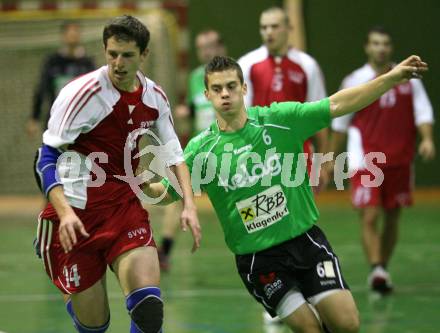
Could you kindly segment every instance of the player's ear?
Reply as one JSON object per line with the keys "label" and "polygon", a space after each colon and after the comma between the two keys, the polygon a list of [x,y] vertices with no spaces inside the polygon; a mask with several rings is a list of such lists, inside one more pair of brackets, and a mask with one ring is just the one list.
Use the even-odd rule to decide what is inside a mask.
{"label": "player's ear", "polygon": [[141,61],[144,61],[149,53],[149,49],[147,47],[141,54]]}
{"label": "player's ear", "polygon": [[243,95],[246,95],[247,93],[247,86],[246,82],[244,82],[242,87],[242,91]]}

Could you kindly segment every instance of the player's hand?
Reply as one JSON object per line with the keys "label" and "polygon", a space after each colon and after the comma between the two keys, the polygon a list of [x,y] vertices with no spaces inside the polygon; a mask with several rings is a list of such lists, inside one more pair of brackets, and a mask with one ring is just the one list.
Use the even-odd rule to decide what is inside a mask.
{"label": "player's hand", "polygon": [[190,227],[192,235],[194,241],[192,249],[193,254],[200,246],[201,236],[201,228],[199,222],[195,205],[191,205],[185,205],[182,211],[181,216],[181,227],[184,232]]}
{"label": "player's hand", "polygon": [[420,57],[415,55],[412,55],[400,63],[396,66],[387,74],[393,81],[396,85],[399,84],[404,83],[413,78],[422,78],[423,73],[428,72],[428,64],[422,61]]}
{"label": "player's hand", "polygon": [[36,138],[37,137],[41,134],[41,127],[38,121],[37,121],[33,119],[29,119],[27,123],[26,124],[26,132],[29,138],[32,139]]}
{"label": "player's hand", "polygon": [[419,154],[421,155],[423,160],[426,161],[432,160],[435,156],[435,147],[434,142],[430,139],[425,139],[420,142],[418,149]]}
{"label": "player's hand", "polygon": [[174,108],[174,114],[173,114],[175,118],[180,120],[183,119],[189,118],[191,114],[190,110],[186,105],[180,104]]}
{"label": "player's hand", "polygon": [[78,239],[76,233],[77,231],[83,236],[87,238],[89,235],[86,231],[82,222],[74,212],[72,212],[67,214],[60,219],[60,223],[58,233],[59,231],[59,239],[62,246],[65,252],[66,253],[70,252],[75,244],[77,244]]}

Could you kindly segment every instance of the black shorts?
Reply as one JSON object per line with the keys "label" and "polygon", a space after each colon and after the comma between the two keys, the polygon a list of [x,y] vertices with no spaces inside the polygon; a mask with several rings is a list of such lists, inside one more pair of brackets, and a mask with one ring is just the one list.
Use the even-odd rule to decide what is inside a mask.
{"label": "black shorts", "polygon": [[300,291],[305,299],[326,291],[337,289],[349,289],[342,276],[338,259],[320,228],[314,226],[303,234],[283,243],[253,254],[236,255],[236,265],[242,280],[250,294],[260,303],[261,303],[272,316],[276,316],[276,307],[286,293],[292,289]]}

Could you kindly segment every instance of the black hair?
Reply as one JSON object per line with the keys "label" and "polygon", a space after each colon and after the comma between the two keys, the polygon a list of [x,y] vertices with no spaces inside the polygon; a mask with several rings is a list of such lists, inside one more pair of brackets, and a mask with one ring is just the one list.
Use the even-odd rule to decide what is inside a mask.
{"label": "black hair", "polygon": [[103,40],[105,48],[107,47],[107,40],[114,36],[117,40],[130,41],[135,41],[140,50],[140,53],[143,53],[146,49],[148,45],[150,38],[150,33],[146,26],[136,18],[132,16],[128,15],[122,15],[114,18],[108,22],[104,29],[103,34]]}
{"label": "black hair", "polygon": [[217,36],[217,43],[220,45],[224,45],[224,40],[221,34],[217,30],[210,28],[206,28],[200,31],[196,34],[196,38],[200,36],[201,35],[203,35],[211,33],[215,33]]}
{"label": "black hair", "polygon": [[208,89],[208,75],[215,72],[221,72],[229,70],[234,70],[236,71],[241,84],[243,85],[244,81],[243,73],[241,68],[239,64],[232,58],[227,56],[215,56],[205,67],[205,73],[204,78],[205,88]]}
{"label": "black hair", "polygon": [[381,34],[386,35],[392,40],[392,36],[389,30],[388,30],[383,26],[379,25],[375,25],[369,29],[365,37],[365,43],[366,45],[369,41],[369,38],[372,33],[377,33]]}

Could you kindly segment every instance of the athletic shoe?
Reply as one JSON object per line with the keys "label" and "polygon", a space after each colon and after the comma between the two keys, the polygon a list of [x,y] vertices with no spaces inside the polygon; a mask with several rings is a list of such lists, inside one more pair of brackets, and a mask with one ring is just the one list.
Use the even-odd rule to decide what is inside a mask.
{"label": "athletic shoe", "polygon": [[381,294],[382,295],[387,295],[391,293],[393,289],[393,285],[392,284],[390,275],[384,268],[380,266],[376,266],[372,271],[369,276],[367,281],[369,286],[372,290]]}

